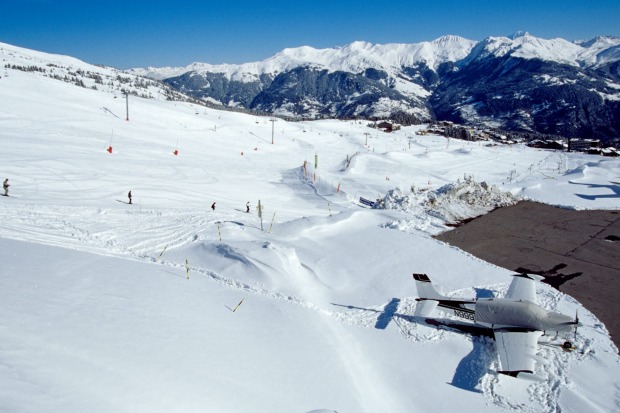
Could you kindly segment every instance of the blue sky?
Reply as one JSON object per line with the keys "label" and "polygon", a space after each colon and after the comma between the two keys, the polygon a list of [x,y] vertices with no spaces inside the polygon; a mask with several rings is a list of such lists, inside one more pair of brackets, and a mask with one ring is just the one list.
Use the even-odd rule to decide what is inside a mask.
{"label": "blue sky", "polygon": [[286,48],[306,45],[318,48],[343,46],[357,40],[375,43],[414,43],[433,40],[443,35],[454,34],[473,40],[481,40],[489,36],[504,36],[522,30],[542,38],[588,39],[598,35],[620,35],[620,0],[589,1],[469,0],[409,0],[377,1],[359,0],[271,1],[221,0],[217,1],[111,0],[88,1],[36,0],[3,0],[0,4],[0,42],[47,52],[70,55],[89,62],[123,68],[154,66],[184,66],[193,62],[220,63],[239,63],[263,60]]}

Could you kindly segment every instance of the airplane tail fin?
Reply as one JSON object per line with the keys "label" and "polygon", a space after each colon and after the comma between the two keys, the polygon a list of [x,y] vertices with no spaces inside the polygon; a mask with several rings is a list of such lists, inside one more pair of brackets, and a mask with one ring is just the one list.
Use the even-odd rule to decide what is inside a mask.
{"label": "airplane tail fin", "polygon": [[449,298],[445,296],[438,292],[431,282],[430,278],[425,274],[415,274],[414,272],[413,277],[418,291],[418,295],[421,299],[440,300],[449,300]]}
{"label": "airplane tail fin", "polygon": [[438,292],[431,282],[429,278],[426,274],[413,274],[419,296],[416,300],[418,302],[415,313],[416,316],[429,316],[437,306],[448,309],[454,313],[457,317],[464,318],[468,320],[475,320],[475,307],[476,303],[475,299],[470,300],[457,298],[457,299],[447,297]]}
{"label": "airplane tail fin", "polygon": [[432,284],[429,278],[426,274],[414,274],[413,275],[417,289],[419,298],[417,299],[418,303],[414,315],[425,317],[430,316],[439,304],[439,300],[446,300],[447,298],[438,292]]}

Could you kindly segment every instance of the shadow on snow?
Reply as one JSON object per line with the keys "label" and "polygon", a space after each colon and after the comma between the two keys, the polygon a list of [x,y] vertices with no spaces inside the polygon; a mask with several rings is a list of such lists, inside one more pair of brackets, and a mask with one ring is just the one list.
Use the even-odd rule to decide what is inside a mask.
{"label": "shadow on snow", "polygon": [[[481,392],[477,387],[481,379],[489,370],[488,362],[490,358],[486,355],[489,351],[489,347],[492,343],[493,333],[492,329],[482,327],[469,323],[453,320],[422,317],[398,313],[397,310],[401,300],[393,297],[382,310],[332,303],[332,305],[357,310],[376,313],[377,317],[374,328],[384,331],[393,319],[397,318],[423,326],[470,335],[472,339],[473,349],[459,363],[449,385],[468,391],[479,393]],[[476,289],[477,297],[491,298],[495,295],[493,291],[485,289]]]}

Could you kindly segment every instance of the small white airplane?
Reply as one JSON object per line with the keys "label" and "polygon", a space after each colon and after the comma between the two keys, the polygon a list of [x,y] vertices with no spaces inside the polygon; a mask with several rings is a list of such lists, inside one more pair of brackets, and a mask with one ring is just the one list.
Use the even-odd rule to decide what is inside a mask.
{"label": "small white airplane", "polygon": [[[515,377],[532,377],[534,370],[538,340],[546,332],[573,332],[579,324],[578,316],[574,318],[544,309],[536,303],[535,281],[543,277],[524,274],[515,275],[504,298],[457,299],[444,296],[437,291],[426,274],[413,274],[419,297],[415,313],[416,316],[429,317],[437,306],[452,310],[457,317],[472,321],[477,325],[492,329],[502,369],[499,373]],[[561,346],[565,349],[573,349],[573,344],[567,341]]]}

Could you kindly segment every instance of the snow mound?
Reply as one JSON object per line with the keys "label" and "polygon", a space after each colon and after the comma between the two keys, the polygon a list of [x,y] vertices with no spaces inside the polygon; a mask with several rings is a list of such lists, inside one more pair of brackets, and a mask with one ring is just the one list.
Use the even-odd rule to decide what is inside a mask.
{"label": "snow mound", "polygon": [[388,193],[375,207],[378,208],[398,210],[413,215],[413,218],[403,219],[386,224],[387,227],[408,231],[412,229],[433,235],[445,231],[459,222],[485,214],[499,207],[512,205],[519,201],[518,197],[508,192],[503,192],[497,187],[488,183],[475,181],[473,177],[469,176],[462,181],[447,184],[435,190],[411,188],[411,192],[406,194],[398,187]]}

